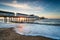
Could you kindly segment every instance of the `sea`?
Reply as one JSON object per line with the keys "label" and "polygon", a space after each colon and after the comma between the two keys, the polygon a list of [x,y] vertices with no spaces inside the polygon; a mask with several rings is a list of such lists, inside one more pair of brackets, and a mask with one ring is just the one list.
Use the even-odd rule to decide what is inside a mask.
{"label": "sea", "polygon": [[44,19],[38,20],[33,23],[13,23],[9,22],[5,23],[2,18],[1,20],[0,18],[0,28],[9,28],[13,27],[14,29],[13,30],[17,33],[21,35],[30,36],[42,36],[54,39],[59,40],[60,40],[60,19]]}

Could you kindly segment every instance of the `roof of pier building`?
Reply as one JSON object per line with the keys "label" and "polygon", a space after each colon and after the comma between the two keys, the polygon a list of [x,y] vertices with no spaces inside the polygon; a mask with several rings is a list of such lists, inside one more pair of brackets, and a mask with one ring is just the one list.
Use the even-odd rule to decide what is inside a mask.
{"label": "roof of pier building", "polygon": [[0,17],[9,17],[14,16],[16,15],[12,12],[2,11],[0,9]]}
{"label": "roof of pier building", "polygon": [[23,17],[34,18],[39,18],[39,16],[31,15],[24,14],[20,13],[17,13],[16,16],[19,17]]}

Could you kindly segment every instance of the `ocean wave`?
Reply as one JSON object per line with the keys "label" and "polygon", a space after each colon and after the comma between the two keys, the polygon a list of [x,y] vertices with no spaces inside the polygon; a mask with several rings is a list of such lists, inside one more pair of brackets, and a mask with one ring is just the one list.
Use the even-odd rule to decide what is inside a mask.
{"label": "ocean wave", "polygon": [[42,36],[51,38],[56,39],[60,39],[60,27],[52,26],[46,25],[42,25],[32,24],[28,24],[24,23],[26,24],[19,24],[19,26],[14,28],[14,29],[16,32],[16,33],[27,36]]}

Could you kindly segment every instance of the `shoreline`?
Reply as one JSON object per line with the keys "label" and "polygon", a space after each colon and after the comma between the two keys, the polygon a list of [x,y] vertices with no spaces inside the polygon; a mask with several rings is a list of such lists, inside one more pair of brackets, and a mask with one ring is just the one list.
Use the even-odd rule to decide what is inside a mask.
{"label": "shoreline", "polygon": [[26,36],[18,34],[12,29],[14,28],[0,28],[0,40],[51,40],[53,39],[41,36]]}

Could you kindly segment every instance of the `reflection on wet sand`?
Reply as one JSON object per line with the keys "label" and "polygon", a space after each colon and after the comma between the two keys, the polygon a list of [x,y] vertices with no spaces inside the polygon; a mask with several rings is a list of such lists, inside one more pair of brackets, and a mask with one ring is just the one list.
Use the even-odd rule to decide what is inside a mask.
{"label": "reflection on wet sand", "polygon": [[23,24],[21,24],[16,27],[19,32],[23,32],[24,27]]}

